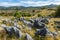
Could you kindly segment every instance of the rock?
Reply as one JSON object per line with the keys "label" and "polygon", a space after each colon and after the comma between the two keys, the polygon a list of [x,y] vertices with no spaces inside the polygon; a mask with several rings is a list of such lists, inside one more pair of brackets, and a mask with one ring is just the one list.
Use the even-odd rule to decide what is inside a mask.
{"label": "rock", "polygon": [[20,18],[14,18],[19,21],[20,21]]}
{"label": "rock", "polygon": [[6,25],[5,24],[1,24],[1,27],[6,27]]}
{"label": "rock", "polygon": [[8,36],[12,37],[13,35],[18,38],[21,38],[22,34],[22,32],[16,27],[13,26],[9,27],[4,27],[5,30],[8,35]]}
{"label": "rock", "polygon": [[22,26],[23,30],[25,27],[24,23]]}
{"label": "rock", "polygon": [[20,30],[19,33],[20,39],[23,35],[23,34]]}
{"label": "rock", "polygon": [[45,24],[39,21],[36,21],[35,19],[33,26],[40,29],[40,28],[44,28],[45,26]]}
{"label": "rock", "polygon": [[60,21],[53,21],[57,24],[60,24]]}
{"label": "rock", "polygon": [[17,22],[19,21],[15,19],[15,20],[12,21]]}
{"label": "rock", "polygon": [[50,23],[49,22],[49,19],[47,18],[43,18],[42,17],[38,18],[34,19],[34,20],[42,22],[46,24]]}
{"label": "rock", "polygon": [[14,29],[11,27],[7,28],[9,27],[4,27],[5,30],[7,34],[11,37],[12,37]]}
{"label": "rock", "polygon": [[57,32],[60,34],[60,31]]}
{"label": "rock", "polygon": [[56,32],[52,32],[53,36],[57,36],[59,34]]}
{"label": "rock", "polygon": [[3,21],[11,23],[11,20],[5,20]]}
{"label": "rock", "polygon": [[60,25],[55,26],[58,28],[60,28]]}
{"label": "rock", "polygon": [[14,35],[15,34],[17,38],[21,38],[22,37],[22,33],[17,27],[13,27],[14,31]]}
{"label": "rock", "polygon": [[46,28],[47,32],[46,36],[50,36],[53,37],[53,34],[47,29]]}
{"label": "rock", "polygon": [[30,19],[29,22],[34,23],[34,20],[32,19]]}
{"label": "rock", "polygon": [[26,32],[25,40],[33,40],[33,38],[27,33]]}
{"label": "rock", "polygon": [[23,18],[20,18],[20,22],[21,21],[25,20],[24,16]]}
{"label": "rock", "polygon": [[30,27],[28,27],[28,30],[32,31],[32,28]]}
{"label": "rock", "polygon": [[40,21],[46,24],[50,23],[48,22],[50,21],[46,18],[44,18]]}
{"label": "rock", "polygon": [[17,23],[14,22],[14,26],[17,26]]}
{"label": "rock", "polygon": [[30,22],[25,20],[24,20],[23,23],[31,27],[34,25]]}
{"label": "rock", "polygon": [[46,35],[48,36],[55,37],[59,34],[56,32],[50,32],[47,28],[47,34]]}
{"label": "rock", "polygon": [[36,29],[36,31],[39,31],[41,29]]}
{"label": "rock", "polygon": [[53,38],[53,34],[56,35],[58,33],[54,33],[50,32],[47,28],[41,28],[43,29],[38,29],[35,33],[36,37],[37,35],[44,36],[52,36]]}
{"label": "rock", "polygon": [[43,28],[41,29],[37,31],[36,31],[35,35],[46,36],[47,32],[46,28]]}

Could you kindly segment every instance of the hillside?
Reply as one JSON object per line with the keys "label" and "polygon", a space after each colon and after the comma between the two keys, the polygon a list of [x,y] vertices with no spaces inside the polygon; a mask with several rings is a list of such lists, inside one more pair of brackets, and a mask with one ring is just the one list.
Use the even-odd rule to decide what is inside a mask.
{"label": "hillside", "polygon": [[31,6],[32,7],[17,6],[13,6],[7,7],[0,6],[0,40],[60,40],[60,18],[53,17],[55,16],[55,13],[57,9],[58,5],[51,4],[49,5],[43,6],[41,6],[37,7],[39,6],[35,7]]}
{"label": "hillside", "polygon": [[42,6],[32,7],[34,6],[29,7],[21,6],[11,6],[7,7],[1,6],[0,7],[1,10],[6,10],[7,9],[8,10],[13,9],[11,10],[16,10],[27,9],[36,9],[47,8],[55,8],[59,5],[49,4],[51,5]]}

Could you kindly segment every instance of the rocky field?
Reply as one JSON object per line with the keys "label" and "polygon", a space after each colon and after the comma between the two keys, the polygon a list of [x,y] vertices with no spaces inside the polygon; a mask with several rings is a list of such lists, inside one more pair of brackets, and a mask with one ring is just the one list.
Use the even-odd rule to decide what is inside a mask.
{"label": "rocky field", "polygon": [[54,18],[44,17],[46,18],[42,17],[30,18],[28,19],[24,17],[20,18],[18,18],[11,16],[12,17],[8,16],[10,17],[2,16],[0,16],[0,40],[60,40],[60,18]]}

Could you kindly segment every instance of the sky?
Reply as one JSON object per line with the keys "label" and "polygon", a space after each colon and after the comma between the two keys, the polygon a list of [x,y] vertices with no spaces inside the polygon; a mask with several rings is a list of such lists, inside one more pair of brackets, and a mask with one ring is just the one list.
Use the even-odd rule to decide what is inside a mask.
{"label": "sky", "polygon": [[0,6],[7,6],[5,7],[10,6],[27,6],[25,7],[30,6],[43,6],[53,4],[60,5],[60,0],[0,0]]}

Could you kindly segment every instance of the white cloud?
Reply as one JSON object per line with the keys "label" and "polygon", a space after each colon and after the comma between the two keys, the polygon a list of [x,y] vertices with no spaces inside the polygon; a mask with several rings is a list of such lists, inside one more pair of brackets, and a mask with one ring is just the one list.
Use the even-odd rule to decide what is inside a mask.
{"label": "white cloud", "polygon": [[27,2],[24,1],[19,2],[22,4],[27,4],[29,6],[42,6],[51,4],[51,2],[47,1],[48,2],[37,1],[38,2],[30,1],[25,1]]}
{"label": "white cloud", "polygon": [[55,0],[51,3],[53,4],[60,5],[60,0]]}
{"label": "white cloud", "polygon": [[59,2],[60,0],[54,0],[55,2]]}
{"label": "white cloud", "polygon": [[60,5],[60,2],[56,2],[52,4]]}
{"label": "white cloud", "polygon": [[18,3],[12,3],[6,2],[2,2],[1,1],[0,6],[7,6],[5,7],[10,6],[18,6],[22,4]]}
{"label": "white cloud", "polygon": [[31,1],[33,0],[29,1],[31,0],[27,1],[22,1],[16,0],[20,2],[11,2],[13,0],[9,0],[10,2],[0,2],[0,6],[42,6],[51,4],[55,4],[60,5],[60,0],[54,0],[42,1]]}

